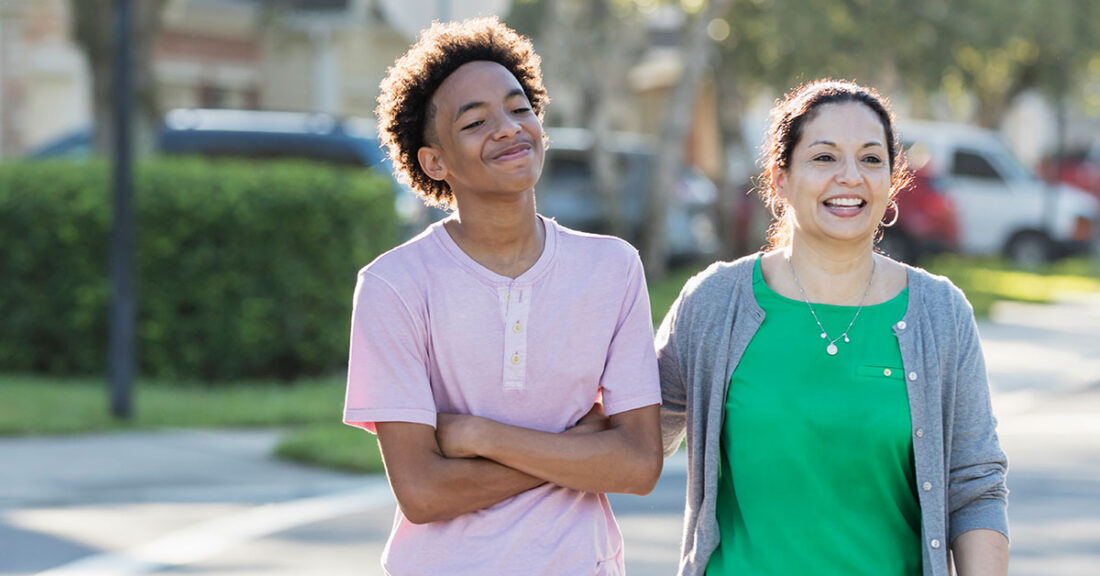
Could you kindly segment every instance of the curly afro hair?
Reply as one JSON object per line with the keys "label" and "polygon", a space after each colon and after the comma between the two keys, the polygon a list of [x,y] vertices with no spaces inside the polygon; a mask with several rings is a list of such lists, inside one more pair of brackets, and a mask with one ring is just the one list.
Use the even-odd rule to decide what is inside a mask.
{"label": "curly afro hair", "polygon": [[530,40],[507,27],[494,17],[443,23],[435,22],[406,53],[389,68],[387,76],[380,85],[381,91],[376,109],[380,138],[395,166],[398,179],[412,187],[426,204],[447,209],[452,208],[453,194],[447,182],[433,180],[421,169],[417,155],[420,148],[425,145],[428,125],[431,119],[431,98],[443,81],[462,65],[474,61],[491,61],[501,64],[516,77],[539,120],[543,120],[544,108],[548,100],[542,80],[539,57],[534,51]]}

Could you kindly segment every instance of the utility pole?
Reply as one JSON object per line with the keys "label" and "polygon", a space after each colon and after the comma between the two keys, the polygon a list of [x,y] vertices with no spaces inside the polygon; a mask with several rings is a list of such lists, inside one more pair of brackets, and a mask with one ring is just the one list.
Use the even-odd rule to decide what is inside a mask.
{"label": "utility pole", "polygon": [[111,414],[117,419],[130,420],[132,413],[131,395],[135,358],[134,229],[132,155],[132,117],[134,101],[133,88],[133,61],[131,51],[132,25],[132,0],[115,0],[114,100],[113,193],[113,222],[110,247],[110,272],[113,291],[111,302],[109,368]]}

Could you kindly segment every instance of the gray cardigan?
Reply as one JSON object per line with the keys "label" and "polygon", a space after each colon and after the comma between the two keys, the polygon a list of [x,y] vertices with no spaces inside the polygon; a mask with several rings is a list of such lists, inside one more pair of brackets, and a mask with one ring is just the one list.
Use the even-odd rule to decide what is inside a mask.
{"label": "gray cardigan", "polygon": [[[894,326],[904,366],[912,422],[915,469],[922,519],[924,576],[948,576],[947,544],[966,531],[983,528],[1008,534],[1005,477],[1007,462],[997,440],[984,362],[972,309],[961,291],[944,278],[908,266],[909,304],[903,319]],[[756,302],[752,287],[753,264],[757,254],[732,262],[718,262],[689,281],[660,326],[656,339],[663,396],[661,421],[666,456],[674,453],[687,433],[689,479],[679,575],[684,576],[702,575],[720,537],[715,511],[720,460],[720,435],[728,385],[733,371],[766,315]]]}

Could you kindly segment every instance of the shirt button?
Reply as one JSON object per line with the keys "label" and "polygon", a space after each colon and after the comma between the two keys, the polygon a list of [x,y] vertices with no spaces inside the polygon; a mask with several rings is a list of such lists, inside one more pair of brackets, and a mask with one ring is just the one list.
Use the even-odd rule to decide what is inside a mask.
{"label": "shirt button", "polygon": [[923,490],[926,491],[930,491],[932,488],[932,484],[929,482],[924,482],[922,486]]}
{"label": "shirt button", "polygon": [[924,434],[924,432],[922,428],[918,428],[915,433],[915,434],[918,438],[922,438]]}
{"label": "shirt button", "polygon": [[513,326],[512,328],[513,332],[518,333],[520,333],[522,329],[520,323],[517,321]]}
{"label": "shirt button", "polygon": [[910,372],[908,375],[909,380],[912,381],[916,381],[918,377],[918,376],[916,372]]}
{"label": "shirt button", "polygon": [[518,364],[521,362],[521,358],[519,354],[517,353],[511,357],[512,364]]}
{"label": "shirt button", "polygon": [[930,541],[930,546],[934,549],[939,549],[941,544],[939,540],[938,539],[934,539]]}
{"label": "shirt button", "polygon": [[883,371],[883,375],[888,377],[892,375],[892,370],[888,368],[885,368]]}
{"label": "shirt button", "polygon": [[905,330],[907,326],[906,322],[904,321],[899,321],[896,325],[899,330]]}

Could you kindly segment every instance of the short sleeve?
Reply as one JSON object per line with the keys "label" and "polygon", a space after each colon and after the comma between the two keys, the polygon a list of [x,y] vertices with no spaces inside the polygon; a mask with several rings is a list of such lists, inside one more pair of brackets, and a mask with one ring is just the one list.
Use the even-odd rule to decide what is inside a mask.
{"label": "short sleeve", "polygon": [[393,286],[367,269],[360,273],[355,291],[352,316],[347,384],[343,419],[345,423],[375,432],[375,422],[398,421],[436,425],[436,410],[428,373],[426,327],[423,320],[416,315]]}
{"label": "short sleeve", "polygon": [[615,332],[609,347],[604,370],[600,381],[605,413],[611,415],[651,405],[661,404],[661,397],[656,354],[654,346],[652,317],[646,283],[640,260],[635,251],[625,280],[626,287]]}

